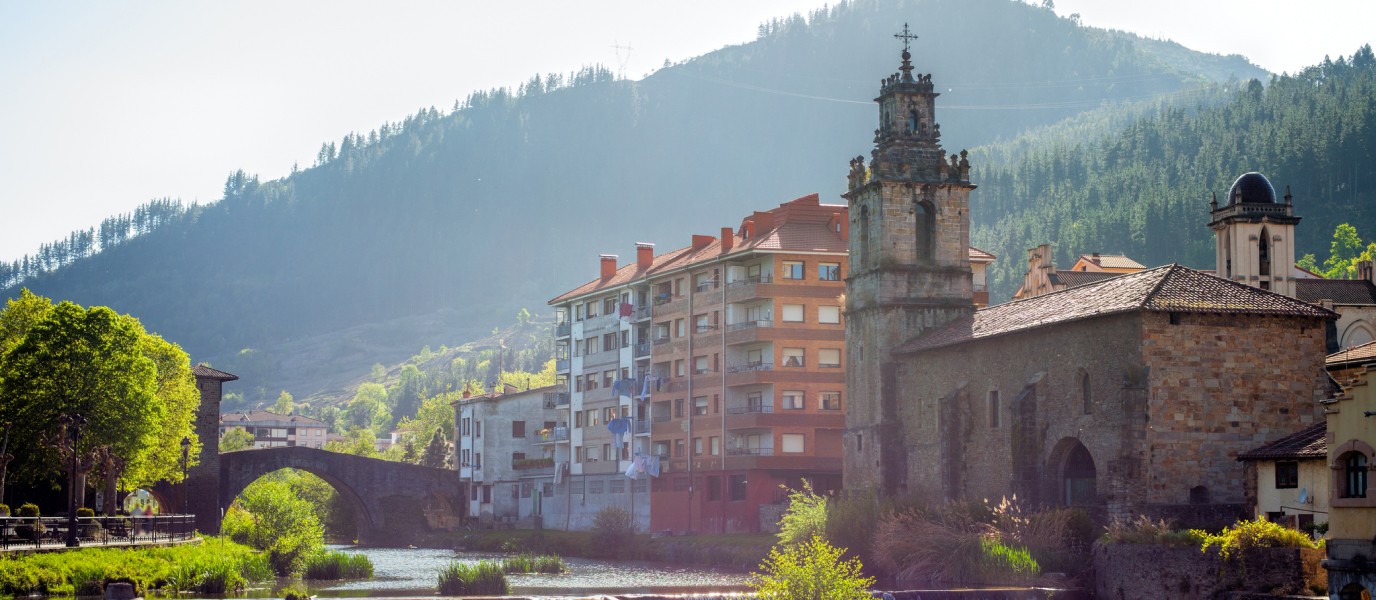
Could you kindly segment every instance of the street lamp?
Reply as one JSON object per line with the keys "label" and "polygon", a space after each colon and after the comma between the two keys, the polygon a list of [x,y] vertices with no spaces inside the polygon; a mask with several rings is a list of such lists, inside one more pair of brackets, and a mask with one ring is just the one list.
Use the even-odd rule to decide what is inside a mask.
{"label": "street lamp", "polygon": [[77,513],[78,494],[85,491],[77,489],[78,480],[79,458],[77,447],[82,435],[82,430],[87,423],[86,419],[77,413],[69,418],[64,415],[60,418],[60,422],[67,426],[67,433],[70,441],[71,457],[69,512],[69,521],[66,544],[67,547],[79,547],[79,540],[77,526]]}
{"label": "street lamp", "polygon": [[184,514],[186,512],[187,496],[187,477],[189,450],[191,443],[189,436],[184,438],[181,442],[182,454],[182,459],[181,463],[183,472],[181,512]]}

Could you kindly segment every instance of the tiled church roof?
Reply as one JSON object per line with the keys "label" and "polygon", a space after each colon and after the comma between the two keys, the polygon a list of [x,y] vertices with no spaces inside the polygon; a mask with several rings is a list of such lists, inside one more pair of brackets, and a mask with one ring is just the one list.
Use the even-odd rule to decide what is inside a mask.
{"label": "tiled church roof", "polygon": [[1240,453],[1236,459],[1240,461],[1288,459],[1323,459],[1327,458],[1326,435],[1326,420],[1315,424],[1251,450]]}
{"label": "tiled church roof", "polygon": [[1295,281],[1296,287],[1296,297],[1307,302],[1316,304],[1324,300],[1331,300],[1336,304],[1376,305],[1376,286],[1369,281],[1363,280],[1322,279],[1302,278]]}
{"label": "tiled church roof", "polygon": [[199,364],[192,367],[192,372],[195,377],[213,379],[221,381],[230,381],[239,380],[238,376],[204,365]]}
{"label": "tiled church roof", "polygon": [[1368,342],[1368,343],[1337,352],[1326,357],[1326,364],[1330,367],[1351,363],[1356,364],[1360,364],[1372,362],[1376,362],[1376,342]]}
{"label": "tiled church roof", "polygon": [[1237,314],[1265,314],[1336,318],[1336,313],[1283,295],[1226,280],[1178,265],[1168,265],[1112,278],[1107,280],[1044,295],[992,306],[982,309],[912,340],[893,352],[909,353],[1100,316],[1138,311]]}

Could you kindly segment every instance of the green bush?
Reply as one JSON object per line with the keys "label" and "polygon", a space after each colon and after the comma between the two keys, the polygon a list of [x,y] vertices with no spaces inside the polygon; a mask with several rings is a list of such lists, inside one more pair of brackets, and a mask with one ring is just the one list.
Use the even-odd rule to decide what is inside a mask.
{"label": "green bush", "polygon": [[1195,529],[1190,532],[1202,538],[1201,551],[1208,552],[1213,548],[1226,563],[1236,566],[1246,573],[1245,554],[1249,549],[1286,547],[1301,548],[1320,548],[1323,544],[1314,542],[1309,534],[1282,526],[1259,517],[1255,520],[1239,522],[1225,529],[1217,535],[1211,535]]}
{"label": "green bush", "polygon": [[371,579],[373,575],[373,565],[366,555],[356,553],[352,554],[335,551],[327,551],[312,555],[306,561],[303,578],[307,579],[324,580],[357,579]]}
{"label": "green bush", "polygon": [[1040,567],[1027,549],[1007,546],[989,537],[983,537],[980,541],[980,581],[986,583],[1019,583],[1028,581],[1040,575]]}
{"label": "green bush", "polygon": [[475,564],[454,561],[440,571],[437,582],[440,596],[486,595],[505,595],[509,593],[510,587],[502,570],[498,565],[483,560]]}
{"label": "green bush", "polygon": [[509,574],[543,573],[550,574],[557,574],[567,572],[567,567],[561,557],[550,555],[544,555],[523,554],[507,558],[502,561],[502,571]]}
{"label": "green bush", "polygon": [[790,490],[788,494],[789,503],[788,508],[783,515],[780,524],[779,543],[786,546],[792,546],[807,543],[819,536],[825,536],[827,532],[828,508],[828,498],[813,493],[810,484],[804,482],[803,490]]}
{"label": "green bush", "polygon": [[80,518],[87,517],[95,517],[94,509],[83,507],[76,510],[76,516]]}
{"label": "green bush", "polygon": [[16,516],[25,519],[20,521],[20,525],[15,528],[16,534],[21,538],[31,540],[37,540],[40,534],[45,531],[45,528],[37,518],[41,515],[38,506],[31,503],[26,503],[20,507]]}
{"label": "green bush", "polygon": [[604,555],[615,557],[629,550],[629,545],[634,539],[636,528],[632,515],[627,509],[613,506],[608,506],[598,511],[594,516],[593,525],[594,542]]}
{"label": "green bush", "polygon": [[748,585],[753,587],[761,600],[825,599],[830,600],[869,600],[871,596],[868,590],[875,580],[862,576],[862,564],[856,559],[842,559],[843,550],[834,547],[818,536],[808,542],[788,547],[781,553],[776,547],[761,567],[764,574],[756,573]]}
{"label": "green bush", "polygon": [[240,495],[231,511],[244,513],[231,518],[227,515],[221,529],[232,539],[265,552],[275,572],[283,576],[301,572],[308,557],[323,550],[323,537],[322,528],[311,503],[300,498],[286,482],[262,479],[248,486]]}
{"label": "green bush", "polygon": [[20,507],[16,517],[40,517],[40,512],[39,508],[37,505],[30,503],[26,503]]}

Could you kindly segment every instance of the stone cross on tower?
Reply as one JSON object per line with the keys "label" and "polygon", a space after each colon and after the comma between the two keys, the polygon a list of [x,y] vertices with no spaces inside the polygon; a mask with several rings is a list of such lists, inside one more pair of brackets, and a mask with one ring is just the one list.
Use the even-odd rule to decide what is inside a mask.
{"label": "stone cross on tower", "polygon": [[893,35],[897,39],[902,39],[904,44],[904,51],[905,53],[909,51],[909,46],[910,40],[919,38],[917,36],[910,33],[908,25],[905,22],[903,31],[899,34]]}

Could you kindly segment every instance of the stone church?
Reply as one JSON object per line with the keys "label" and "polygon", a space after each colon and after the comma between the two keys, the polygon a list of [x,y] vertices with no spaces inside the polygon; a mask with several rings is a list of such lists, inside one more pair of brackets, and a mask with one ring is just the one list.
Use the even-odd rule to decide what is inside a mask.
{"label": "stone church", "polygon": [[[1175,265],[1147,269],[1094,283],[977,310],[973,303],[968,248],[970,183],[965,152],[948,157],[940,146],[931,75],[915,75],[906,50],[899,73],[883,80],[879,97],[880,124],[868,168],[861,157],[852,161],[849,185],[850,268],[846,296],[847,407],[844,443],[844,486],[850,490],[875,489],[886,495],[915,496],[930,502],[1016,496],[1034,502],[1081,505],[1100,515],[1174,517],[1191,524],[1229,523],[1245,513],[1243,467],[1236,454],[1323,419],[1319,404],[1330,384],[1324,368],[1326,325],[1337,315],[1321,307],[1280,294],[1291,282],[1227,279]],[[1259,202],[1230,193],[1230,208],[1212,219],[1237,267],[1254,264],[1244,241],[1258,223],[1230,217]],[[1268,247],[1276,264],[1294,262],[1287,238]],[[1292,226],[1289,206],[1274,212]],[[1274,253],[1289,251],[1289,262]]]}

